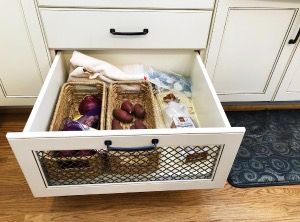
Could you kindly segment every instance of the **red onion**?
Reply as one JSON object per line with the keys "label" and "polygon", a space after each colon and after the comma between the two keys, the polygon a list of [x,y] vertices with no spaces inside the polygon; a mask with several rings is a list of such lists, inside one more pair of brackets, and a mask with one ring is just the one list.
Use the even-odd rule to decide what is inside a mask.
{"label": "red onion", "polygon": [[100,115],[86,115],[88,114],[81,116],[77,121],[82,124],[87,125],[85,126],[91,127],[96,129],[98,124],[99,116]]}
{"label": "red onion", "polygon": [[[55,151],[51,152],[51,155],[55,157],[81,157],[95,155],[97,152],[94,150],[63,150],[61,151]],[[83,123],[81,123],[78,121],[74,121],[69,118],[66,118],[63,122],[62,132],[63,131],[82,131],[86,130],[85,127],[88,128],[88,127],[83,125]],[[85,123],[91,124],[94,122],[89,120],[95,120],[96,118],[96,123],[95,121],[96,125],[99,117],[97,116],[83,116],[85,120]],[[82,118],[81,116],[80,120]]]}
{"label": "red onion", "polygon": [[80,114],[84,115],[88,113],[90,114],[88,115],[93,115],[97,114],[99,115],[101,111],[101,99],[93,95],[88,95],[83,98],[83,99],[80,103],[78,110],[79,110]]}
{"label": "red onion", "polygon": [[62,131],[83,131],[84,129],[83,125],[80,123],[76,121],[73,121],[69,119],[66,119],[64,122],[63,126]]}

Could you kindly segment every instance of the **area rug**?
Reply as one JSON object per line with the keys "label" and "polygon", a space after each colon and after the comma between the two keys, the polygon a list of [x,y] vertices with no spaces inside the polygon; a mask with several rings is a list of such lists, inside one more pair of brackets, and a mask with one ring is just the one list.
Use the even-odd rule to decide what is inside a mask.
{"label": "area rug", "polygon": [[270,110],[266,111],[226,112],[228,118],[232,126],[244,126],[247,130],[228,178],[228,182],[235,187],[253,187],[262,186],[283,185],[300,184],[300,110]]}

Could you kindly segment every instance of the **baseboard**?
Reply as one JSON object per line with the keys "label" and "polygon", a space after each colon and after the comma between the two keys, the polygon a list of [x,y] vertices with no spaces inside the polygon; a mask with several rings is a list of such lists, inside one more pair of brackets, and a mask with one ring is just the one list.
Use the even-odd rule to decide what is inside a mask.
{"label": "baseboard", "polygon": [[26,114],[31,112],[32,108],[32,106],[0,106],[0,114],[20,114],[18,113]]}
{"label": "baseboard", "polygon": [[223,107],[225,111],[248,111],[267,110],[277,110],[296,109],[300,109],[300,101],[288,101],[286,102],[226,102],[222,103]]}

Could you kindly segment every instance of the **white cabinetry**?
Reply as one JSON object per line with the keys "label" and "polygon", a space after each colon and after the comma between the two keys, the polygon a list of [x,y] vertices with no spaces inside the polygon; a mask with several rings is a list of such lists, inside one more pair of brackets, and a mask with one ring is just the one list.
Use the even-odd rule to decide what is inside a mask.
{"label": "white cabinetry", "polygon": [[[19,105],[32,105],[34,102],[42,85],[45,76],[49,67],[49,63],[45,46],[41,37],[41,41],[36,38],[33,39],[29,33],[29,27],[34,28],[35,18],[33,13],[31,16],[32,20],[28,25],[24,15],[24,8],[29,7],[29,4],[22,5],[21,0],[13,0],[9,1],[0,1],[0,31],[1,35],[0,44],[1,51],[0,56],[1,71],[0,72],[0,106]],[[36,48],[36,46],[40,46],[42,40],[42,47]],[[38,33],[36,33],[34,37],[37,37]]]}
{"label": "white cabinetry", "polygon": [[[152,1],[139,1],[125,0],[118,4],[123,9],[101,9],[100,5],[106,3],[113,7],[116,1],[100,1],[86,0],[87,7],[100,7],[98,8],[78,8],[84,1],[57,1],[39,0],[39,12],[47,40],[55,58],[31,114],[23,131],[18,133],[8,133],[7,137],[32,191],[36,197],[47,196],[80,195],[88,194],[153,191],[214,188],[223,187],[225,183],[244,133],[245,129],[238,127],[231,127],[214,89],[201,58],[199,52],[206,48],[212,12],[211,0],[172,0],[176,10],[165,9],[171,1],[160,1],[155,7]],[[180,129],[107,130],[76,132],[48,131],[59,92],[68,77],[70,53],[75,49],[86,49],[85,53],[96,58],[101,59],[120,67],[126,64],[144,64],[156,67],[163,70],[171,70],[191,78],[192,86],[192,97],[194,105],[201,127]],[[106,159],[113,151],[114,145],[116,153],[122,151],[138,152],[145,151],[145,146],[159,154],[158,161],[153,172],[125,173],[117,173],[112,170],[112,162]],[[98,150],[96,160],[101,162],[105,165],[103,172],[95,169],[92,180],[84,172],[83,168],[90,168],[90,164],[86,160],[78,162],[71,161],[71,167],[62,166],[61,161],[52,162],[60,172],[66,170],[62,179],[51,177],[51,166],[46,165],[47,160],[42,155],[64,150],[83,150]],[[93,32],[92,26],[87,25],[84,34],[76,35],[72,20],[77,24],[90,24],[95,21],[98,25]],[[74,177],[69,180],[70,170],[84,173],[84,177]],[[141,2],[145,3],[144,7],[148,8],[149,4],[156,9],[136,9]],[[137,161],[128,161],[132,164],[142,165],[140,153]],[[201,7],[202,3],[204,8],[187,10],[192,5],[197,5]],[[146,155],[146,162],[152,165],[151,158]],[[166,163],[171,163],[174,167],[166,167]],[[195,163],[199,165],[199,171],[195,170]],[[97,163],[96,168],[101,168],[101,164]],[[196,159],[189,162],[188,157]],[[207,154],[197,151],[204,150]],[[107,142],[114,144],[110,147]],[[51,3],[58,3],[57,7]],[[130,8],[124,9],[124,5]],[[149,29],[146,33],[143,29]],[[181,166],[182,172],[177,166]]]}
{"label": "white cabinetry", "polygon": [[270,101],[273,97],[290,56],[294,49],[294,45],[289,45],[288,40],[293,37],[299,28],[296,24],[299,18],[298,12],[300,5],[299,1],[269,1],[247,0],[243,1],[231,0],[223,0],[218,3],[214,25],[207,60],[207,68],[210,74],[217,92],[222,101]]}
{"label": "white cabinetry", "polygon": [[[244,134],[244,128],[238,127],[231,127],[213,88],[206,70],[198,52],[190,50],[185,51],[163,50],[153,50],[145,52],[141,50],[117,51],[104,51],[98,50],[92,53],[94,57],[107,61],[113,64],[122,64],[126,63],[133,64],[140,60],[147,64],[162,68],[168,66],[177,72],[181,70],[183,74],[191,76],[193,90],[192,95],[197,115],[201,124],[201,128],[129,130],[106,130],[77,132],[57,131],[48,132],[48,128],[61,86],[65,83],[68,73],[68,51],[59,52],[56,56],[23,132],[7,134],[7,137],[32,191],[36,197],[47,196],[82,195],[86,194],[109,193],[153,191],[191,189],[218,188],[223,187],[225,183]],[[48,176],[48,172],[38,154],[44,152],[73,149],[98,149],[104,152],[110,152],[105,144],[105,140],[111,140],[113,145],[117,147],[125,146],[130,149],[147,145],[153,138],[159,141],[156,148],[164,150],[169,147],[173,147],[170,155],[162,150],[160,163],[171,161],[175,163],[178,159],[164,159],[177,155],[176,150],[181,147],[209,147],[209,153],[216,145],[220,148],[214,162],[207,163],[211,170],[203,175],[196,172],[194,168],[187,172],[182,172],[177,169],[168,168],[160,174],[154,171],[154,176],[160,176],[154,179],[136,179],[134,181],[118,180],[113,179],[120,177],[116,174],[108,172],[112,179],[106,180],[100,175],[93,179],[97,182],[75,180],[70,184],[55,182]],[[201,166],[204,170],[209,168],[206,166]],[[61,181],[68,181],[64,177]],[[188,170],[190,166],[184,165]],[[147,178],[152,174],[146,174]]]}
{"label": "white cabinetry", "polygon": [[298,46],[287,68],[286,72],[280,85],[279,89],[275,98],[276,102],[277,101],[300,100],[300,49],[299,38],[298,41]]}

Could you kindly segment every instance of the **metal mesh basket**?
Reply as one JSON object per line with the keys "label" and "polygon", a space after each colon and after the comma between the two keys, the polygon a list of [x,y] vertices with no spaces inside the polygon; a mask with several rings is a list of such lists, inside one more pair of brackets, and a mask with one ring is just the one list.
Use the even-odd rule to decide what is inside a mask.
{"label": "metal mesh basket", "polygon": [[[40,161],[48,186],[91,184],[117,183],[132,182],[163,181],[178,180],[213,179],[215,170],[217,166],[220,155],[224,147],[224,144],[216,145],[187,146],[169,147],[157,147],[153,150],[133,151],[109,151],[106,149],[98,149],[97,154],[86,157],[76,156],[69,158],[63,157],[60,159],[43,151],[35,152]],[[90,165],[80,164],[82,160],[87,160]],[[72,170],[68,171],[68,166],[72,166]],[[66,161],[63,165],[58,161]],[[88,166],[94,166],[92,169]],[[79,164],[74,162],[79,161]],[[65,164],[67,167],[63,167]]]}

